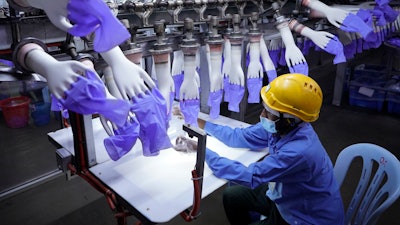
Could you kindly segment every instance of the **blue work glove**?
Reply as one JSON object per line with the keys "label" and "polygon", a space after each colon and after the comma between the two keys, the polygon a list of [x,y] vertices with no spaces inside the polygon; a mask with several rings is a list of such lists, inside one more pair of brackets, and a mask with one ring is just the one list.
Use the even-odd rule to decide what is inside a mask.
{"label": "blue work glove", "polygon": [[159,154],[160,150],[168,148],[172,146],[167,133],[168,126],[166,102],[162,95],[157,88],[153,88],[151,92],[147,91],[143,94],[136,96],[132,98],[132,104],[131,109],[135,114],[140,125],[139,137],[142,143],[143,151],[143,156],[153,156]]}
{"label": "blue work glove", "polygon": [[260,101],[260,91],[262,87],[262,78],[248,78],[247,81],[248,99],[248,103],[259,103]]}
{"label": "blue work glove", "polygon": [[220,105],[222,100],[222,96],[223,92],[222,89],[214,92],[210,92],[207,105],[210,106],[210,114],[209,112],[210,119],[215,119],[219,117],[220,111]]}
{"label": "blue work glove", "polygon": [[350,13],[348,13],[348,14],[340,27],[340,29],[348,32],[358,32],[362,36],[364,40],[371,42],[376,41],[376,36],[373,31],[372,27],[368,26],[361,18],[354,14]]}
{"label": "blue work glove", "polygon": [[123,156],[127,154],[132,148],[135,144],[139,135],[140,127],[139,123],[136,119],[132,118],[131,121],[125,123],[122,127],[118,127],[118,129],[114,131],[114,136],[106,137],[103,142],[107,152],[111,159],[115,161],[119,160]]}
{"label": "blue work glove", "polygon": [[64,92],[65,98],[59,100],[63,107],[72,111],[82,114],[93,114],[98,113],[102,115],[119,126],[125,125],[130,108],[129,103],[121,99],[111,99],[106,97],[106,88],[103,83],[95,72],[90,70],[86,70],[86,76],[79,76],[76,82],[71,85],[71,88]]}
{"label": "blue work glove", "polygon": [[181,86],[184,78],[184,76],[183,71],[181,74],[175,75],[172,76],[174,81],[175,91],[175,98],[178,99],[179,99],[179,95]]}
{"label": "blue work glove", "polygon": [[75,24],[68,32],[73,35],[81,37],[89,35],[93,32],[95,33],[94,42],[94,50],[97,52],[105,52],[120,44],[131,37],[128,31],[122,24],[112,13],[108,6],[102,0],[70,0],[67,7],[69,13],[68,18],[71,22]]}
{"label": "blue work glove", "polygon": [[235,112],[239,112],[239,105],[244,95],[245,88],[243,86],[234,84],[229,84],[229,92],[231,93],[229,101],[228,108],[229,110]]}
{"label": "blue work glove", "polygon": [[342,44],[336,36],[334,36],[328,43],[324,50],[329,53],[335,55],[334,62],[334,64],[343,63],[341,62],[346,62],[346,59],[344,55],[343,45]]}
{"label": "blue work glove", "polygon": [[230,97],[229,82],[229,78],[227,75],[226,78],[225,76],[223,80],[224,86],[224,99],[223,97],[224,102],[229,102]]}
{"label": "blue work glove", "polygon": [[180,103],[180,107],[181,111],[183,114],[184,115],[185,123],[189,124],[193,126],[198,127],[197,121],[198,115],[198,114],[200,111],[200,103],[199,99],[190,99],[188,100],[181,100]]}
{"label": "blue work glove", "polygon": [[290,74],[291,73],[298,73],[303,74],[308,76],[309,70],[308,65],[305,61],[304,63],[297,64],[293,66],[289,67]]}

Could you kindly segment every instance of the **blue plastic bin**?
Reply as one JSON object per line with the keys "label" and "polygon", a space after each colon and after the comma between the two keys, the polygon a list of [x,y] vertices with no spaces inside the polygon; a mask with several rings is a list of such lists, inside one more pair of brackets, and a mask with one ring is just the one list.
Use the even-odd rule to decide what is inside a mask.
{"label": "blue plastic bin", "polygon": [[366,76],[361,76],[354,80],[349,82],[349,105],[356,106],[375,110],[382,111],[385,100],[386,92],[385,85],[386,83],[384,77],[373,77],[368,75]]}

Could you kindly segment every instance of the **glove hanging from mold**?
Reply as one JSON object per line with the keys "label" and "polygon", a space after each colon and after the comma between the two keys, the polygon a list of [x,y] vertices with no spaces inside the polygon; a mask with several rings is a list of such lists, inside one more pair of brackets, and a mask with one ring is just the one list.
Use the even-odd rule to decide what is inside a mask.
{"label": "glove hanging from mold", "polygon": [[132,97],[132,104],[131,109],[135,114],[138,121],[140,125],[139,138],[142,143],[143,155],[146,156],[154,156],[159,154],[160,150],[166,149],[171,147],[172,145],[168,136],[167,132],[168,126],[167,109],[165,99],[157,88],[153,88],[152,90],[138,96]]}
{"label": "glove hanging from mold", "polygon": [[81,37],[86,36],[94,32],[95,35],[94,40],[94,50],[97,52],[105,52],[117,46],[129,38],[130,34],[120,21],[112,13],[107,5],[102,0],[70,0],[67,6],[68,12],[68,19],[75,24],[73,27],[68,30],[70,34]]}
{"label": "glove hanging from mold", "polygon": [[263,79],[263,67],[261,62],[260,43],[262,38],[261,33],[249,33],[250,41],[247,47],[247,64],[246,62],[247,68],[247,86],[248,96],[247,103],[260,103],[260,91],[262,87]]}

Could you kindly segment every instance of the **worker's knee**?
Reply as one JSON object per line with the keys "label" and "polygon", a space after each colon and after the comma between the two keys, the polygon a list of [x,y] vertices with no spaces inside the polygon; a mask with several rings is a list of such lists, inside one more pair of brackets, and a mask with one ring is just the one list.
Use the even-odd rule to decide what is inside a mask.
{"label": "worker's knee", "polygon": [[234,185],[226,187],[223,193],[223,202],[225,206],[230,205],[235,205],[243,203],[247,199],[246,197],[251,190],[250,188],[239,185]]}

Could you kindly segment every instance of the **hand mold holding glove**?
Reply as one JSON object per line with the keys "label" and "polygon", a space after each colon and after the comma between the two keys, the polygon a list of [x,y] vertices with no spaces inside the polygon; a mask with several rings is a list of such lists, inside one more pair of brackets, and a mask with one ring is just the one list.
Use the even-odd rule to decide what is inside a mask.
{"label": "hand mold holding glove", "polygon": [[100,0],[9,0],[15,5],[22,7],[32,7],[44,10],[52,23],[60,29],[73,35],[82,37],[90,34],[94,32],[95,36],[94,41],[94,51],[101,52],[107,51],[127,40],[131,36],[127,30],[111,11],[104,1]]}

